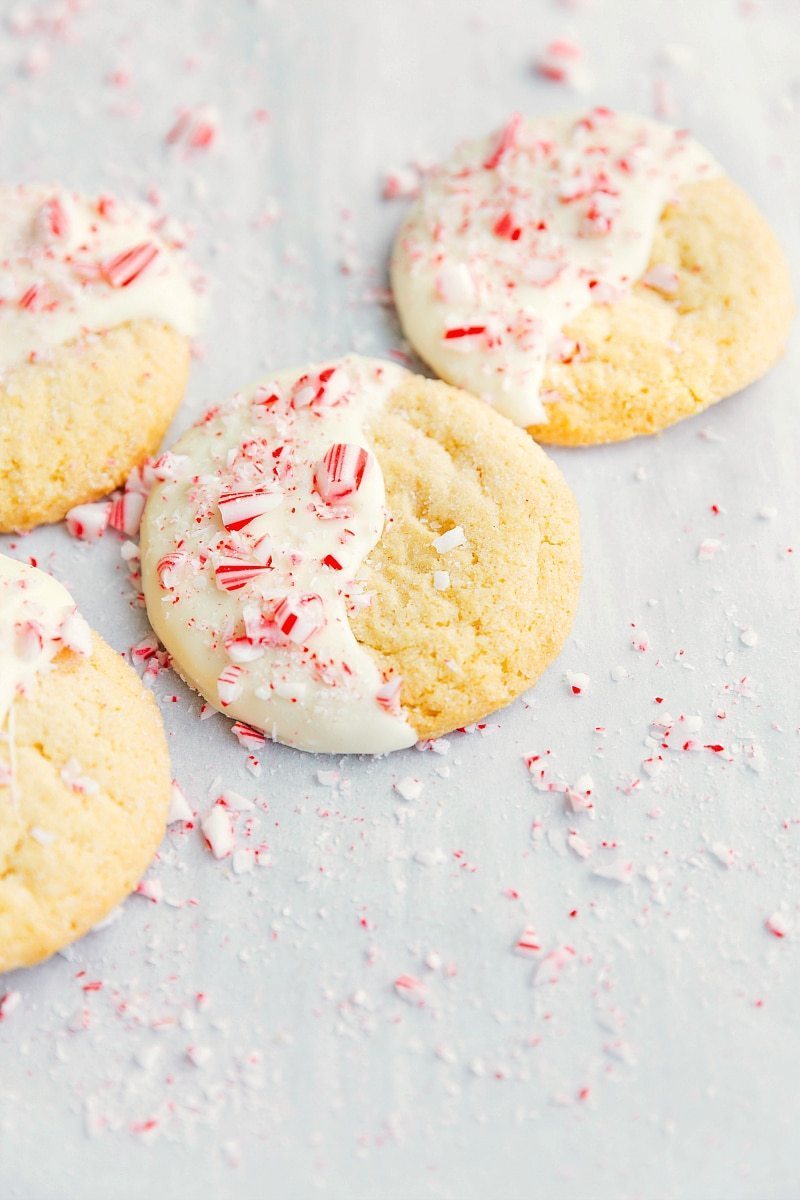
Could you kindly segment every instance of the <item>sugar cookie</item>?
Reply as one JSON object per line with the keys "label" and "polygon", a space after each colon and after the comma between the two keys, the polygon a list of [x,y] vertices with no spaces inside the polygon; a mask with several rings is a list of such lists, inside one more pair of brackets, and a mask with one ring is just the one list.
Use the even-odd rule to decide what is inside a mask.
{"label": "sugar cookie", "polygon": [[780,248],[755,206],[687,133],[642,118],[596,108],[584,114],[528,120],[515,116],[498,135],[460,146],[451,160],[431,173],[397,237],[392,262],[392,285],[403,329],[418,353],[441,377],[484,398],[541,441],[567,445],[614,441],[660,430],[734,392],[766,372],[783,350],[793,309],[788,271]]}
{"label": "sugar cookie", "polygon": [[133,889],[153,856],[164,831],[170,788],[169,762],[161,719],[153,700],[130,667],[81,619],[68,592],[53,577],[0,555],[0,972],[40,961],[90,929]]}
{"label": "sugar cookie", "polygon": [[577,514],[573,498],[555,465],[526,435],[467,393],[418,377],[390,363],[351,357],[319,366],[284,372],[212,410],[174,446],[173,478],[156,483],[142,521],[142,578],[150,620],[181,674],[216,707],[286,743],[313,751],[381,753],[451,731],[508,702],[533,683],[560,649],[574,616],[580,577]]}
{"label": "sugar cookie", "polygon": [[108,196],[91,199],[53,186],[0,187],[0,531],[24,529],[61,519],[71,506],[95,499],[115,488],[142,459],[156,449],[182,398],[188,373],[190,339],[196,330],[199,302],[196,280],[183,256],[179,232]]}

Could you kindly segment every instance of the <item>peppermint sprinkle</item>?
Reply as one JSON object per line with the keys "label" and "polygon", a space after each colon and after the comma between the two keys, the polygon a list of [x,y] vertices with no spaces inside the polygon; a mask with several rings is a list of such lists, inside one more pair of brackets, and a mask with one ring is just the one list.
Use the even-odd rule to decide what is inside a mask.
{"label": "peppermint sprinkle", "polygon": [[443,533],[433,540],[432,544],[438,553],[443,554],[467,544],[467,539],[463,527],[459,525],[452,528]]}

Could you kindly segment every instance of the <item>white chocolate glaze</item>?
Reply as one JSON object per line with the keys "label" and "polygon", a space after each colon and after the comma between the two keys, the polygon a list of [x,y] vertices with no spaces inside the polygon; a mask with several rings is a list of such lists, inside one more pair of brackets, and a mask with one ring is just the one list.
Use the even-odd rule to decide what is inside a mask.
{"label": "white chocolate glaze", "polygon": [[0,554],[0,732],[4,732],[16,697],[32,695],[40,674],[47,671],[56,655],[66,648],[83,655],[91,654],[91,635],[88,625],[77,613],[74,602],[68,591],[49,574]]}
{"label": "white chocolate glaze", "polygon": [[577,350],[561,331],[592,303],[612,303],[622,298],[647,267],[659,217],[683,185],[720,173],[710,156],[685,133],[642,117],[595,109],[584,114],[525,120],[516,115],[499,134],[460,146],[450,161],[431,172],[395,243],[391,281],[404,332],[424,360],[445,379],[487,400],[522,427],[548,420],[541,385],[548,356],[568,362]]}
{"label": "white chocolate glaze", "polygon": [[110,196],[90,198],[55,186],[0,186],[0,372],[46,357],[56,348],[88,332],[99,332],[136,319],[151,319],[165,323],[189,338],[196,332],[199,309],[197,283],[182,252],[180,237],[148,214],[125,205]]}
{"label": "white chocolate glaze", "polygon": [[380,539],[385,519],[385,490],[380,465],[369,450],[368,427],[407,372],[392,364],[350,356],[335,362],[283,372],[212,410],[176,443],[174,462],[183,465],[174,478],[158,483],[150,493],[142,524],[142,578],[150,621],[185,679],[219,709],[282,742],[305,750],[377,754],[409,746],[418,739],[399,706],[399,679],[384,679],[369,652],[354,639],[347,613],[370,601],[358,579],[363,561]]}

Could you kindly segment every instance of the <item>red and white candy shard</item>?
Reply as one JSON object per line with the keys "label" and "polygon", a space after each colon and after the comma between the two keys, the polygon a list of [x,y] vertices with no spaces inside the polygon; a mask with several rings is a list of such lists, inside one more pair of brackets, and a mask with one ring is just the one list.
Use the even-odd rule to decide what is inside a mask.
{"label": "red and white candy shard", "polygon": [[775,912],[768,917],[765,921],[765,927],[772,936],[779,939],[786,938],[790,930],[789,925],[785,917],[779,912]]}
{"label": "red and white candy shard", "polygon": [[339,443],[331,446],[316,467],[314,474],[314,485],[321,498],[327,503],[334,504],[353,496],[360,488],[369,459],[367,451],[360,446]]}
{"label": "red and white candy shard", "polygon": [[180,577],[181,570],[188,560],[188,556],[183,551],[176,551],[160,559],[156,566],[156,572],[161,588],[166,591],[174,590]]}
{"label": "red and white candy shard", "polygon": [[13,990],[4,993],[0,998],[0,1021],[7,1019],[20,1005],[23,996],[17,991]]}
{"label": "red and white candy shard", "polygon": [[241,722],[235,722],[232,727],[232,731],[240,745],[251,751],[262,749],[267,739],[263,733]]}
{"label": "red and white candy shard", "polygon": [[250,562],[240,558],[223,556],[218,559],[215,566],[215,575],[218,586],[227,591],[238,591],[254,580],[264,575],[270,571],[270,565]]}
{"label": "red and white candy shard", "polygon": [[227,857],[232,853],[235,847],[235,838],[232,815],[229,809],[218,802],[201,821],[200,828],[205,842],[215,858],[220,859]]}
{"label": "red and white candy shard", "polygon": [[549,43],[542,54],[535,62],[535,69],[542,77],[557,83],[562,83],[580,89],[586,88],[590,81],[584,65],[584,52],[581,46],[569,39],[561,38]]}
{"label": "red and white candy shard", "polygon": [[283,495],[279,490],[260,489],[246,492],[227,492],[221,495],[218,502],[219,510],[222,522],[227,529],[237,531],[248,527],[253,521],[275,510],[282,503]]}
{"label": "red and white candy shard", "polygon": [[91,541],[99,540],[103,535],[108,525],[111,511],[111,501],[105,501],[78,505],[67,511],[66,518],[67,529],[70,535],[80,540]]}
{"label": "red and white candy shard", "polygon": [[273,619],[279,631],[291,642],[301,644],[308,642],[325,624],[324,606],[321,596],[314,594],[297,596],[290,595],[281,600],[274,610]]}
{"label": "red and white candy shard", "polygon": [[[516,113],[496,135],[459,146],[450,161],[428,173],[421,182],[420,194],[398,235],[392,262],[393,291],[404,330],[414,346],[441,376],[485,398],[516,423],[528,425],[548,419],[541,388],[547,359],[563,362],[563,328],[590,304],[617,303],[637,280],[669,299],[678,291],[678,276],[664,263],[647,268],[658,220],[666,204],[683,185],[719,173],[710,158],[690,137],[654,121],[597,108],[582,115],[526,120]],[[576,81],[581,64],[581,48],[565,40],[551,43],[537,68],[551,79]]]}
{"label": "red and white candy shard", "polygon": [[642,283],[651,289],[670,297],[678,293],[679,279],[677,272],[671,267],[666,264],[653,264],[642,277]]}
{"label": "red and white candy shard", "polygon": [[112,287],[118,288],[127,287],[135,281],[156,259],[159,253],[159,247],[150,241],[130,248],[101,264],[101,271],[104,277]]}
{"label": "red and white candy shard", "polygon": [[165,140],[168,146],[182,145],[187,152],[208,151],[216,140],[219,124],[219,116],[216,110],[206,105],[193,110],[183,109],[175,122],[166,135]]}
{"label": "red and white candy shard", "polygon": [[[357,642],[348,621],[365,589],[358,572],[380,537],[385,516],[385,493],[380,464],[368,449],[369,423],[408,374],[394,365],[351,356],[331,364],[282,373],[210,410],[181,440],[172,456],[182,468],[153,480],[142,533],[142,581],[151,622],[179,669],[214,705],[235,718],[234,733],[252,756],[267,736],[302,748],[335,752],[379,753],[415,744],[416,735],[403,716],[400,678],[383,678],[369,650]],[[460,527],[447,535],[446,544],[463,545],[466,537]],[[254,756],[248,769],[260,769]]]}
{"label": "red and white candy shard", "polygon": [[112,500],[109,512],[108,522],[111,527],[131,537],[135,537],[138,533],[146,498],[142,493],[134,491],[127,491],[121,496]]}
{"label": "red and white candy shard", "polygon": [[217,696],[219,704],[223,709],[234,703],[242,694],[244,686],[243,676],[244,672],[242,667],[234,664],[229,664],[220,674],[217,681]]}
{"label": "red and white candy shard", "polygon": [[170,802],[166,824],[171,825],[179,822],[188,823],[193,822],[194,814],[182,789],[174,779],[171,785]]}
{"label": "red and white candy shard", "polygon": [[0,338],[0,371],[35,360],[90,331],[98,332],[137,320],[152,320],[169,325],[188,338],[197,332],[200,295],[179,243],[159,215],[128,207],[108,197],[93,198],[53,187],[7,185],[0,188],[0,256],[3,261],[3,291],[16,300],[14,306],[6,303]]}
{"label": "red and white candy shard", "polygon": [[425,983],[417,977],[406,974],[397,977],[394,982],[395,993],[408,1004],[421,1007],[425,1004],[427,991]]}
{"label": "red and white candy shard", "polygon": [[541,944],[538,936],[533,926],[527,925],[519,936],[513,947],[515,954],[525,957],[536,957],[541,951]]}
{"label": "red and white candy shard", "polygon": [[160,903],[163,898],[163,886],[160,880],[156,879],[144,879],[139,882],[135,889],[135,894],[141,896],[145,899],[155,903]]}
{"label": "red and white candy shard", "polygon": [[393,714],[399,714],[400,710],[400,696],[402,681],[399,676],[394,676],[382,684],[376,693],[376,697],[379,705],[386,711]]}

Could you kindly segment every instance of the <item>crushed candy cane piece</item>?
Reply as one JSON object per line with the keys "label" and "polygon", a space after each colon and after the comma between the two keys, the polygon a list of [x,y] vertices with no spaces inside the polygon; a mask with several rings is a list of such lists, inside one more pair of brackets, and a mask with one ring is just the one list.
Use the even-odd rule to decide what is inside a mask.
{"label": "crushed candy cane piece", "polygon": [[585,694],[589,687],[591,681],[589,676],[583,673],[567,672],[566,679],[573,695],[578,696]]}
{"label": "crushed candy cane piece", "polygon": [[15,990],[11,990],[3,994],[0,1000],[0,1022],[8,1018],[20,1005],[22,998],[20,992]]}
{"label": "crushed candy cane piece", "polygon": [[634,866],[632,862],[624,859],[618,859],[613,862],[596,867],[592,873],[596,877],[622,884],[629,884],[633,878]]}
{"label": "crushed candy cane piece", "polygon": [[241,722],[235,722],[230,729],[241,746],[251,751],[262,748],[266,742],[266,738],[265,734]]}
{"label": "crushed candy cane piece", "polygon": [[387,171],[384,177],[382,188],[382,196],[384,200],[405,199],[413,199],[419,194],[420,175],[418,170],[412,165],[406,167],[394,168]]}
{"label": "crushed candy cane piece", "polygon": [[789,932],[789,926],[783,915],[779,912],[775,912],[765,920],[765,927],[775,938],[782,939],[786,938]]}
{"label": "crushed candy cane piece", "polygon": [[87,657],[91,656],[93,645],[93,635],[90,627],[84,618],[77,612],[67,613],[62,622],[60,634],[63,645],[74,653]]}
{"label": "crushed candy cane piece", "polygon": [[251,800],[237,792],[231,789],[226,789],[218,796],[218,802],[232,811],[241,812],[253,810],[255,806]]}
{"label": "crushed candy cane piece", "polygon": [[177,781],[173,780],[171,784],[169,808],[167,818],[167,824],[170,825],[179,822],[193,822],[194,814],[187,800],[183,791]]}
{"label": "crushed candy cane piece", "polygon": [[238,531],[247,527],[255,520],[277,509],[283,501],[283,494],[281,490],[264,488],[249,491],[227,492],[220,495],[218,503],[219,512],[223,525],[231,531]]}
{"label": "crushed candy cane piece", "polygon": [[584,50],[574,41],[567,38],[559,38],[550,42],[541,56],[537,58],[534,64],[536,72],[544,78],[554,82],[583,87],[589,83],[584,64]]}
{"label": "crushed candy cane piece", "polygon": [[[231,592],[240,590],[257,579],[265,576],[271,569],[271,562],[264,564],[249,561],[236,557],[222,556],[217,559],[214,570],[217,584],[222,590]],[[163,578],[159,570],[159,579]]]}
{"label": "crushed candy cane piece", "polygon": [[732,867],[735,860],[735,851],[721,842],[715,841],[709,848],[710,852],[719,863],[726,868]]}
{"label": "crushed candy cane piece", "polygon": [[135,889],[135,894],[140,896],[154,903],[160,903],[163,899],[163,886],[160,880],[156,879],[144,879],[139,882]]}
{"label": "crushed candy cane piece", "polygon": [[665,264],[653,264],[642,277],[641,282],[647,287],[668,296],[673,296],[678,292],[679,278],[674,269]]}
{"label": "crushed candy cane piece", "polygon": [[401,677],[393,676],[384,682],[376,693],[376,700],[379,706],[389,713],[397,715],[401,712],[400,697],[402,682]]}
{"label": "crushed candy cane piece", "polygon": [[314,486],[317,492],[326,503],[334,505],[355,494],[361,486],[370,457],[367,451],[357,445],[337,443],[329,447],[322,459],[316,466],[314,472]]}
{"label": "crushed candy cane piece", "polygon": [[111,502],[106,501],[78,505],[70,509],[66,515],[67,529],[71,536],[80,540],[91,541],[96,541],[100,539],[108,526],[111,509]]}
{"label": "crushed candy cane piece", "polygon": [[229,664],[220,674],[217,681],[218,698],[222,707],[226,707],[235,702],[242,694],[244,685],[243,680],[243,668],[235,664]]}
{"label": "crushed candy cane piece", "polygon": [[408,1004],[419,1006],[424,1006],[426,998],[426,984],[418,978],[407,974],[403,974],[395,979],[393,986],[396,994]]}
{"label": "crushed candy cane piece", "polygon": [[217,803],[203,819],[200,824],[201,832],[208,847],[216,859],[222,859],[232,854],[235,846],[234,830],[230,812],[222,803]]}
{"label": "crushed candy cane piece", "polygon": [[161,588],[166,591],[171,591],[175,589],[179,581],[180,569],[187,561],[187,556],[181,552],[174,552],[161,558],[156,567],[156,571]]}
{"label": "crushed candy cane piece", "polygon": [[117,255],[103,263],[101,267],[102,274],[108,283],[114,288],[122,288],[127,287],[136,281],[155,261],[160,253],[158,246],[153,243],[141,243]]}
{"label": "crushed candy cane piece", "polygon": [[278,629],[291,643],[304,644],[323,628],[326,622],[321,596],[311,593],[299,596],[290,595],[281,600],[274,610],[273,619]]}
{"label": "crushed candy cane piece", "polygon": [[534,928],[530,925],[526,925],[515,942],[513,948],[513,952],[517,955],[530,958],[539,954],[541,950],[541,946],[539,938]]}
{"label": "crushed candy cane piece", "polygon": [[394,783],[394,790],[405,800],[410,802],[419,799],[423,791],[423,783],[419,778],[411,776],[405,776]]}
{"label": "crushed candy cane piece", "polygon": [[434,539],[432,543],[434,548],[438,553],[443,554],[467,544],[467,539],[463,527],[459,525],[452,528],[443,533]]}
{"label": "crushed candy cane piece", "polygon": [[591,846],[575,830],[571,830],[567,836],[567,844],[572,851],[581,859],[587,859],[592,856],[593,851]]}
{"label": "crushed candy cane piece", "polygon": [[121,496],[111,502],[108,521],[109,525],[130,537],[134,537],[138,534],[146,499],[140,492],[128,491]]}

